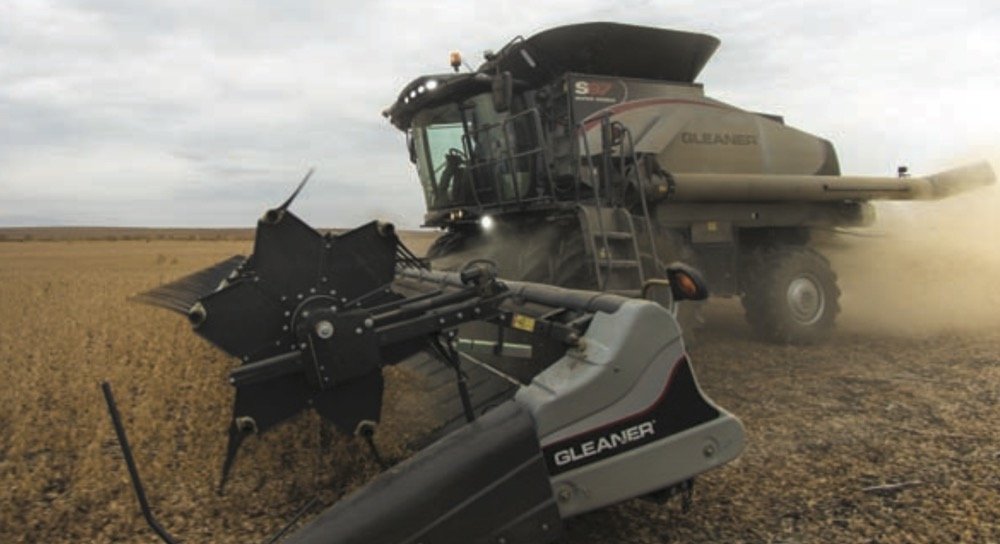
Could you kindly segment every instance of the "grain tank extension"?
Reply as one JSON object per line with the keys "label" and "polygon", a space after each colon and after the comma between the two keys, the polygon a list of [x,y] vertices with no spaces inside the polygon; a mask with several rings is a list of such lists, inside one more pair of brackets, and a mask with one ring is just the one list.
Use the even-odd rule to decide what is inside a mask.
{"label": "grain tank extension", "polygon": [[422,76],[408,84],[384,114],[407,135],[410,158],[417,168],[426,201],[425,225],[446,230],[428,254],[439,268],[456,268],[473,257],[494,260],[505,277],[638,296],[645,281],[662,276],[665,262],[687,261],[704,271],[714,295],[741,297],[750,323],[762,337],[781,342],[809,342],[825,337],[839,312],[837,279],[827,260],[810,246],[816,231],[867,225],[875,219],[870,200],[936,199],[995,181],[993,171],[984,163],[925,177],[843,177],[831,142],[787,125],[780,116],[747,111],[707,96],[695,79],[720,43],[716,38],[702,34],[610,23],[585,23],[549,29],[526,39],[516,38],[496,53],[488,52],[477,70],[459,73],[460,59],[453,59],[454,72]]}

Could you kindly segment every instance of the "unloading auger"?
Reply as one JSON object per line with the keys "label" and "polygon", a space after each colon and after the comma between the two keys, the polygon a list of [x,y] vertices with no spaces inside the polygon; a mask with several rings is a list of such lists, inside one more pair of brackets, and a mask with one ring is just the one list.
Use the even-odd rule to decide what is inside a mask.
{"label": "unloading auger", "polygon": [[381,416],[384,366],[401,363],[424,376],[439,425],[436,441],[339,502],[289,539],[293,542],[356,543],[547,543],[559,538],[564,518],[647,494],[666,496],[689,488],[694,476],[736,458],[745,441],[741,423],[700,391],[671,308],[673,300],[707,296],[698,272],[680,263],[668,267],[667,280],[646,284],[647,299],[500,280],[488,262],[472,262],[457,272],[433,272],[401,243],[390,224],[372,222],[339,235],[318,233],[288,210],[291,199],[259,219],[253,253],[249,258],[236,257],[136,297],[187,315],[197,333],[242,362],[228,378],[236,389],[223,481],[245,436],[262,433],[304,410],[313,409],[345,433],[371,437]]}

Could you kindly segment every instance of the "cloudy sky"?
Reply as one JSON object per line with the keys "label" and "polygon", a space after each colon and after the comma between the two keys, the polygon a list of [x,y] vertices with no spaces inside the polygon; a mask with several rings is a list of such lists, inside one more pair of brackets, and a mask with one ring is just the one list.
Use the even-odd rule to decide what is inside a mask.
{"label": "cloudy sky", "polygon": [[845,173],[892,174],[897,164],[908,164],[916,174],[943,168],[977,157],[997,156],[1000,108],[1000,4],[995,0],[922,3],[895,1],[590,1],[370,1],[102,0],[88,1],[0,0],[0,226],[29,225],[197,226],[252,226],[262,210],[283,200],[310,165],[318,170],[295,209],[318,226],[350,226],[378,216],[408,227],[421,223],[423,200],[406,155],[403,136],[379,115],[408,81],[420,74],[446,71],[448,50],[460,49],[474,66],[484,49],[498,49],[512,37],[571,22],[606,20],[706,32],[718,36],[723,44],[700,78],[710,95],[747,109],[784,114],[788,123],[834,141]]}

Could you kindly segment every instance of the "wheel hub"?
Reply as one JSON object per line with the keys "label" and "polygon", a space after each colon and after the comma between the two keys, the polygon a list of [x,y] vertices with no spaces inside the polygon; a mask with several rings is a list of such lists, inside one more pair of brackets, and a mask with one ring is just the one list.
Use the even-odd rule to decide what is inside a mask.
{"label": "wheel hub", "polygon": [[817,279],[810,275],[802,275],[790,281],[786,294],[787,302],[791,315],[795,321],[803,325],[812,325],[819,321],[825,312],[825,295]]}

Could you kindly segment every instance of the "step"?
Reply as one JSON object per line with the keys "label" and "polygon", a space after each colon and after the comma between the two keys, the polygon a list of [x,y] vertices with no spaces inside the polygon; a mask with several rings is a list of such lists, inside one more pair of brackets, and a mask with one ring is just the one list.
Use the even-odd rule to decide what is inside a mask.
{"label": "step", "polygon": [[616,231],[607,231],[603,234],[598,232],[594,234],[594,237],[599,240],[605,237],[609,240],[632,240],[633,236],[630,232]]}
{"label": "step", "polygon": [[639,268],[639,262],[635,260],[612,259],[610,260],[599,258],[597,263],[603,268],[619,269],[622,268]]}

